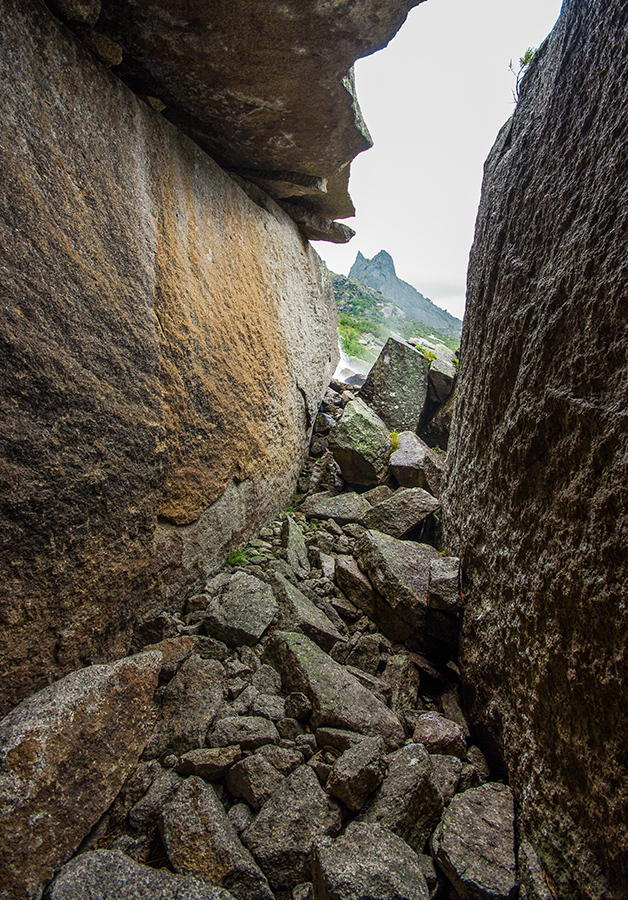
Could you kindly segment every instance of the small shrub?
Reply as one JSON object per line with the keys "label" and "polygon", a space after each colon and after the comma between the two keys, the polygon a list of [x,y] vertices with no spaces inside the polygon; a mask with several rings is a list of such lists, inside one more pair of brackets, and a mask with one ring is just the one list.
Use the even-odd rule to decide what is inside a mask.
{"label": "small shrub", "polygon": [[395,451],[399,449],[399,433],[396,431],[392,431],[390,435],[392,450]]}
{"label": "small shrub", "polygon": [[230,552],[228,556],[227,561],[230,566],[246,565],[249,561],[247,551],[243,549],[238,549]]}
{"label": "small shrub", "polygon": [[436,359],[437,357],[436,353],[431,350],[420,347],[421,351],[427,360],[431,362],[432,361]]}

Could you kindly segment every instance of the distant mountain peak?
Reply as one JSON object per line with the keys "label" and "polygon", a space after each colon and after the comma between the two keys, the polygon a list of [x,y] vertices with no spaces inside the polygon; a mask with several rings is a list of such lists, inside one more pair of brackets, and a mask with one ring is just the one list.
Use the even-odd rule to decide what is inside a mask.
{"label": "distant mountain peak", "polygon": [[393,257],[383,248],[371,259],[366,259],[359,250],[348,277],[380,292],[384,297],[394,302],[411,318],[443,333],[458,337],[461,333],[462,321],[435,305],[430,299],[425,297],[415,287],[397,277]]}

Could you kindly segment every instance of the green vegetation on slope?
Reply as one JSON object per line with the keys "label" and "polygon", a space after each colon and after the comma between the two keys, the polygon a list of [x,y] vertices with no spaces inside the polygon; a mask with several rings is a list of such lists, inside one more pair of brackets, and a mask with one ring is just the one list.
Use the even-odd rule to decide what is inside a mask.
{"label": "green vegetation on slope", "polygon": [[392,330],[407,340],[411,338],[437,339],[452,350],[457,350],[460,344],[459,339],[444,335],[427,326],[399,315],[386,316],[382,310],[393,308],[393,312],[399,308],[377,291],[341,275],[332,274],[332,279],[339,317],[339,333],[342,349],[348,355],[371,361],[376,358],[377,352],[358,342],[370,339],[369,335],[382,344]]}

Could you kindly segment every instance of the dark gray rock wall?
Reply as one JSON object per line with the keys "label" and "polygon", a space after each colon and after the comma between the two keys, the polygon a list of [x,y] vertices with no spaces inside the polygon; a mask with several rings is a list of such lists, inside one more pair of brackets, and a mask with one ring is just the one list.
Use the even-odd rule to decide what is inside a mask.
{"label": "dark gray rock wall", "polygon": [[461,662],[476,726],[486,745],[503,757],[518,805],[520,829],[538,851],[556,896],[566,898],[628,897],[628,651],[628,538],[628,5],[620,0],[566,0],[557,27],[539,52],[525,80],[515,115],[503,128],[488,159],[470,266],[457,407],[449,451],[450,471],[444,506],[450,552],[461,556],[467,583]]}
{"label": "dark gray rock wall", "polygon": [[292,495],[318,406],[336,361],[333,297],[324,282],[318,257],[288,216],[261,191],[256,203],[202,151],[127,89],[37,0],[0,0],[0,169],[2,184],[0,199],[0,474],[0,711],[70,669],[125,653],[135,620],[175,598],[218,565],[229,550],[272,516]]}

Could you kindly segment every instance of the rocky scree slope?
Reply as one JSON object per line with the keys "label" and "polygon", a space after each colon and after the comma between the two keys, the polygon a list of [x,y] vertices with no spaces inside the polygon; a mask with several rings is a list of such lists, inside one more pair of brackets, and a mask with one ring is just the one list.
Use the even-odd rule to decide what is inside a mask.
{"label": "rocky scree slope", "polygon": [[[457,624],[462,606],[458,559],[442,556],[429,541],[438,533],[438,456],[423,445],[423,461],[392,449],[387,426],[351,392],[327,392],[310,458],[302,476],[301,511],[289,510],[268,525],[216,575],[172,612],[146,620],[135,634],[135,653],[113,664],[80,669],[23,702],[0,723],[2,795],[12,797],[0,813],[1,882],[8,900],[40,897],[45,884],[48,900],[148,900],[155,897],[197,900],[348,900],[365,896],[386,900],[514,898],[520,879],[523,896],[544,898],[539,868],[531,848],[520,848],[517,876],[513,800],[509,787],[491,780],[488,761],[472,741],[461,707],[456,651]],[[356,414],[374,429],[365,443],[353,428],[355,456],[373,462],[373,448],[385,437],[376,487],[355,489],[355,468],[342,463],[334,433]]]}

